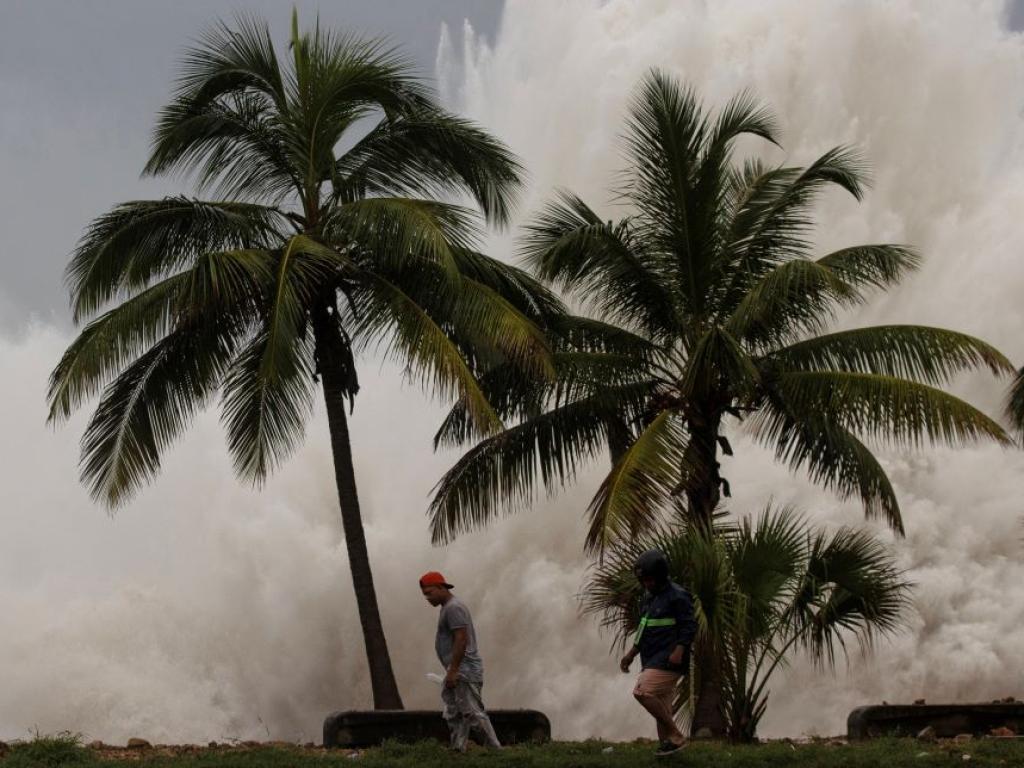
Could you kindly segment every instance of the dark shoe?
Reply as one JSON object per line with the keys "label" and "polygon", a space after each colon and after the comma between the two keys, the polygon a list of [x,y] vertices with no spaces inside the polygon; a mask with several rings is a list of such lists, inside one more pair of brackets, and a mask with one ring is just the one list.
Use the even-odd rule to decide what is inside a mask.
{"label": "dark shoe", "polygon": [[681,750],[685,746],[685,742],[677,744],[669,740],[667,740],[660,743],[655,753],[655,757],[664,757],[675,753]]}

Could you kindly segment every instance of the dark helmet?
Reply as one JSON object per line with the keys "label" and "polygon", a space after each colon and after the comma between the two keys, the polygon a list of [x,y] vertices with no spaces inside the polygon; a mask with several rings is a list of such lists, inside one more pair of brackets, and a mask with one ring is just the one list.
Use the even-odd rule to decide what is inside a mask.
{"label": "dark helmet", "polygon": [[667,557],[659,550],[653,549],[645,552],[638,558],[634,567],[634,572],[638,579],[651,578],[659,586],[666,584],[669,580],[669,565]]}

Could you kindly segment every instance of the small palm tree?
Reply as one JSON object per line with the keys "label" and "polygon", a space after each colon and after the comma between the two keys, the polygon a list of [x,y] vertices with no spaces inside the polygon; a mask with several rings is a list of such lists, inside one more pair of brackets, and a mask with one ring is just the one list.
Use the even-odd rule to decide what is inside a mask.
{"label": "small palm tree", "polygon": [[[633,105],[625,139],[629,164],[617,193],[628,212],[619,221],[606,221],[572,193],[564,192],[528,228],[522,251],[534,271],[599,319],[565,319],[554,330],[556,381],[524,380],[509,366],[491,369],[481,382],[500,415],[515,426],[490,437],[473,430],[467,402],[457,404],[436,438],[446,444],[476,443],[440,481],[431,509],[434,540],[443,541],[529,502],[539,484],[551,493],[573,480],[579,466],[609,448],[613,464],[589,506],[588,548],[593,552],[657,527],[668,515],[710,529],[718,502],[731,491],[720,471],[719,454],[733,454],[727,434],[740,425],[791,467],[843,497],[859,497],[868,517],[882,517],[897,533],[904,531],[898,500],[887,475],[865,440],[912,448],[926,441],[954,444],[981,438],[1007,444],[1008,436],[995,421],[941,387],[964,369],[986,368],[998,376],[1013,371],[1007,359],[989,344],[955,331],[915,325],[893,325],[826,332],[839,311],[867,301],[870,290],[891,288],[920,261],[908,247],[886,244],[851,246],[820,257],[813,254],[811,207],[820,192],[833,185],[860,199],[865,189],[864,166],[851,149],[833,148],[806,168],[733,162],[733,144],[745,134],[776,143],[775,118],[743,93],[713,118],[705,113],[694,93],[655,71],[644,80]],[[700,705],[696,725],[722,728],[713,707]],[[720,686],[706,674],[708,697]],[[697,649],[702,665],[714,661]]]}
{"label": "small palm tree", "polygon": [[[702,642],[717,648],[716,658],[721,659],[722,703],[730,739],[753,742],[759,722],[767,708],[770,678],[795,650],[807,651],[823,667],[834,668],[837,649],[845,655],[851,639],[868,649],[879,638],[898,630],[909,604],[909,585],[882,544],[865,533],[845,528],[830,534],[812,527],[790,509],[769,509],[755,521],[748,517],[738,525],[718,526],[710,536],[703,527],[687,526],[675,531],[665,530],[613,546],[589,580],[584,592],[584,610],[599,615],[624,644],[640,622],[638,608],[642,591],[631,568],[642,551],[658,547],[669,556],[673,579],[691,589]],[[684,682],[676,702],[682,713],[692,712],[691,687]]]}
{"label": "small palm tree", "polygon": [[542,376],[547,352],[543,336],[530,319],[558,309],[558,303],[529,276],[473,250],[478,224],[473,210],[433,199],[454,194],[473,199],[494,224],[506,223],[521,169],[506,148],[474,125],[440,109],[403,58],[376,42],[340,36],[319,28],[301,35],[294,14],[289,58],[280,63],[266,23],[247,18],[213,28],[186,56],[176,95],[160,114],[146,173],[193,172],[211,201],[183,197],[123,203],[94,221],[81,241],[67,271],[75,322],[91,319],[51,375],[50,420],[61,421],[91,397],[103,393],[83,437],[82,475],[96,499],[119,505],[159,471],[161,454],[219,391],[230,452],[240,477],[259,483],[299,445],[319,382],[326,406],[341,514],[377,708],[402,708],[378,611],[361,519],[346,411],[359,390],[355,355],[371,346],[402,362],[410,376],[441,397],[456,392],[466,404],[475,429],[491,434],[502,424],[476,383],[475,372],[483,362],[525,367]]}

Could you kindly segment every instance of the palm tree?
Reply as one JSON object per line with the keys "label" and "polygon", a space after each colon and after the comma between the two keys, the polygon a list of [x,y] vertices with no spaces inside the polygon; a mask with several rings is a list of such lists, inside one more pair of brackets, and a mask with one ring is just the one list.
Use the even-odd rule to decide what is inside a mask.
{"label": "palm tree", "polygon": [[[866,186],[863,162],[849,148],[833,148],[805,168],[732,161],[735,139],[748,134],[776,144],[776,120],[747,94],[737,96],[714,118],[706,114],[693,91],[654,71],[643,82],[633,104],[625,138],[628,166],[617,192],[628,213],[617,221],[606,221],[578,197],[563,191],[528,228],[522,251],[535,272],[600,320],[575,319],[567,333],[553,332],[557,381],[523,380],[511,367],[493,368],[482,380],[485,392],[511,427],[492,437],[476,432],[467,418],[469,401],[458,403],[436,438],[443,443],[477,442],[440,481],[431,509],[433,537],[440,542],[528,503],[540,484],[551,494],[574,479],[579,466],[609,448],[613,464],[589,506],[588,550],[594,552],[657,527],[668,513],[710,530],[715,510],[731,489],[720,471],[719,454],[733,455],[727,434],[740,425],[794,469],[843,497],[859,497],[868,517],[882,517],[896,532],[904,532],[898,500],[886,473],[864,439],[913,448],[926,441],[954,444],[981,438],[1008,443],[1006,432],[992,419],[941,388],[960,371],[982,367],[998,375],[1013,371],[1005,356],[986,343],[955,331],[915,325],[892,325],[826,332],[839,311],[865,302],[871,289],[889,289],[920,262],[911,248],[886,244],[857,245],[814,257],[811,208],[818,194],[833,185],[860,199]],[[713,698],[717,683],[707,674],[694,725],[723,729]],[[698,649],[699,663],[712,662]]]}
{"label": "palm tree", "polygon": [[266,23],[245,17],[213,28],[185,56],[176,94],[160,114],[146,174],[192,173],[209,201],[184,197],[126,202],[94,221],[81,240],[66,272],[75,322],[90,320],[51,374],[50,421],[62,421],[93,396],[103,393],[82,439],[82,476],[95,498],[116,507],[159,471],[161,454],[219,391],[229,447],[238,476],[258,484],[300,444],[319,382],[326,407],[343,526],[377,708],[402,708],[377,605],[360,513],[347,416],[359,389],[355,356],[370,346],[403,363],[408,376],[439,396],[460,395],[477,430],[491,434],[502,424],[476,383],[475,370],[488,360],[542,374],[547,365],[544,337],[529,318],[558,309],[558,302],[533,279],[472,249],[479,222],[473,209],[438,201],[437,196],[462,196],[475,201],[492,224],[506,223],[521,170],[507,149],[476,126],[441,109],[401,56],[379,44],[316,29],[301,35],[293,14],[289,57],[279,62]]}
{"label": "palm tree", "polygon": [[[770,677],[795,650],[807,651],[820,666],[834,668],[837,649],[846,655],[848,641],[856,640],[867,649],[879,638],[897,630],[909,605],[909,585],[882,544],[863,532],[843,528],[831,534],[813,528],[790,509],[768,509],[756,521],[748,517],[737,525],[716,526],[712,536],[698,525],[662,530],[636,540],[612,545],[604,562],[592,573],[584,592],[584,610],[598,614],[624,644],[639,623],[638,605],[642,590],[632,572],[639,553],[656,547],[669,555],[673,579],[691,589],[703,643],[716,647],[716,657],[722,660],[723,704],[728,736],[735,741],[754,741],[757,725],[767,708]],[[683,711],[691,709],[691,687],[682,685],[676,702]]]}

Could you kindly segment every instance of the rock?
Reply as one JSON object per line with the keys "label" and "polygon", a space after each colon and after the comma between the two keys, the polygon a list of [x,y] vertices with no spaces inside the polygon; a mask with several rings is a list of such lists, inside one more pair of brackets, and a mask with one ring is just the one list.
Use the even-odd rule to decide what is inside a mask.
{"label": "rock", "polygon": [[936,732],[932,726],[928,726],[917,733],[916,738],[919,740],[932,742],[936,740]]}
{"label": "rock", "polygon": [[927,752],[920,752],[915,755],[916,758],[924,758],[929,757],[931,753]]}
{"label": "rock", "polygon": [[954,742],[960,744],[970,742],[973,738],[972,734],[966,733],[955,735]]}
{"label": "rock", "polygon": [[1004,726],[993,729],[990,731],[990,735],[997,738],[1012,738],[1016,736],[1016,732],[1012,729]]}
{"label": "rock", "polygon": [[606,754],[611,754],[614,752],[614,748],[610,746],[603,748],[601,753]]}
{"label": "rock", "polygon": [[132,749],[150,749],[152,746],[147,740],[139,738],[133,737],[127,741],[127,748]]}
{"label": "rock", "polygon": [[713,734],[710,728],[706,727],[701,727],[693,736],[693,738],[698,739],[709,739],[713,738]]}
{"label": "rock", "polygon": [[926,699],[922,698],[920,699],[916,699],[913,703],[913,704],[918,706],[925,705],[926,703]]}
{"label": "rock", "polygon": [[971,760],[972,758],[970,754],[963,754],[962,757],[962,761],[966,762]]}

